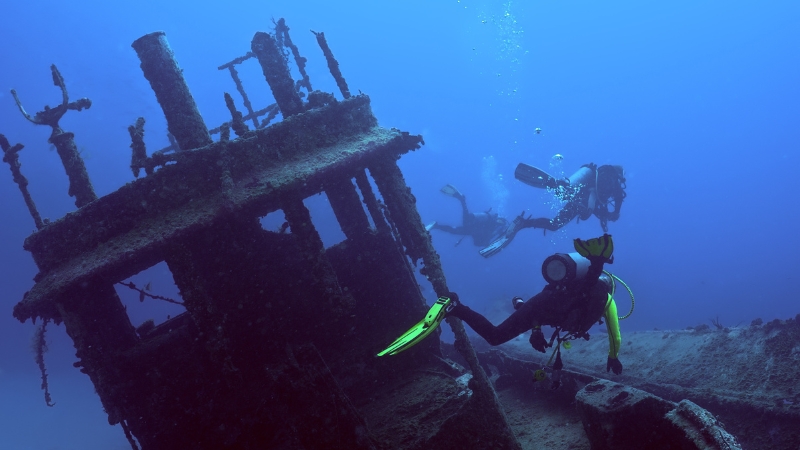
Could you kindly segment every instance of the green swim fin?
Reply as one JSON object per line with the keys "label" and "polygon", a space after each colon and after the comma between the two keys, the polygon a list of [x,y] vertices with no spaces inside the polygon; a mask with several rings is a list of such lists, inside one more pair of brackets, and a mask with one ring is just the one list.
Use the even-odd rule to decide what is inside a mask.
{"label": "green swim fin", "polygon": [[444,194],[455,198],[459,198],[463,196],[462,195],[455,187],[450,184],[448,184],[443,187],[439,190]]}
{"label": "green swim fin", "polygon": [[451,299],[447,297],[440,297],[430,309],[424,318],[410,329],[398,338],[384,350],[377,354],[379,357],[387,354],[394,355],[411,347],[421,341],[437,328],[446,315],[446,313],[452,309],[454,305]]}
{"label": "green swim fin", "polygon": [[515,178],[520,181],[531,186],[539,188],[548,188],[555,189],[558,185],[558,181],[553,177],[540,169],[523,163],[519,163],[515,171]]}

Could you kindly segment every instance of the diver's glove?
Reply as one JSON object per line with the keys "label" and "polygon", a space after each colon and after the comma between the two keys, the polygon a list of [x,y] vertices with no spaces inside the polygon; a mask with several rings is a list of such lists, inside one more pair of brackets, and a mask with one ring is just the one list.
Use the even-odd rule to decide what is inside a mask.
{"label": "diver's glove", "polygon": [[447,315],[454,315],[458,318],[457,311],[456,314],[452,314],[455,310],[462,306],[459,301],[459,297],[457,293],[451,291],[447,293],[446,297],[448,297],[451,301],[445,310]]}
{"label": "diver's glove", "polygon": [[529,341],[532,347],[536,350],[542,353],[545,353],[545,347],[547,346],[547,342],[540,327],[535,327],[532,331]]}
{"label": "diver's glove", "polygon": [[609,356],[607,360],[607,372],[612,371],[616,375],[622,374],[623,367],[621,363],[618,358],[614,358]]}
{"label": "diver's glove", "polygon": [[612,236],[608,234],[604,234],[603,236],[597,238],[593,238],[585,241],[577,238],[573,242],[575,250],[582,256],[593,262],[598,260],[604,263],[613,263],[613,256],[614,246]]}

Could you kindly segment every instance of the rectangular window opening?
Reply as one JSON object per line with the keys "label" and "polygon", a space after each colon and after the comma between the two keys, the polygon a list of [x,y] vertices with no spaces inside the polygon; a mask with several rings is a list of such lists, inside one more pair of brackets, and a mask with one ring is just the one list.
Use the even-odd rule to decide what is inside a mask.
{"label": "rectangular window opening", "polygon": [[[158,325],[186,311],[181,297],[170,270],[165,262],[161,262],[125,280],[114,285],[116,291],[126,309],[129,319],[140,335],[146,334],[146,330]],[[145,323],[152,320],[152,326]]]}
{"label": "rectangular window opening", "polygon": [[346,237],[339,224],[325,192],[322,192],[316,195],[306,198],[303,202],[310,212],[312,223],[321,237],[324,247],[328,248],[345,240]]}

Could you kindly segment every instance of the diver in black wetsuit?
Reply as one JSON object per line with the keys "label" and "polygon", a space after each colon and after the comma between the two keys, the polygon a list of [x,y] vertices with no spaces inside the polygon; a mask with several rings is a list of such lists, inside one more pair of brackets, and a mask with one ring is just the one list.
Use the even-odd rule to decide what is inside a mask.
{"label": "diver in black wetsuit", "polygon": [[626,185],[622,166],[610,165],[598,166],[592,163],[584,165],[572,176],[560,180],[535,167],[520,162],[515,171],[515,178],[531,186],[552,190],[558,198],[566,203],[553,219],[525,217],[524,211],[511,222],[504,233],[480,251],[481,255],[488,258],[509,245],[519,231],[525,228],[538,228],[554,231],[559,229],[576,217],[580,220],[588,220],[593,214],[597,216],[604,232],[608,231],[608,221],[616,221],[619,217],[622,203],[626,195],[625,191]]}
{"label": "diver in black wetsuit", "polygon": [[509,224],[507,219],[501,217],[497,214],[491,213],[491,209],[481,213],[473,213],[469,211],[464,195],[451,185],[448,184],[441,189],[442,193],[457,199],[460,201],[462,208],[462,225],[456,227],[435,222],[426,227],[428,230],[433,229],[438,229],[453,234],[471,236],[474,246],[484,247],[505,234]]}
{"label": "diver in black wetsuit", "polygon": [[626,182],[622,166],[614,165],[605,165],[599,166],[592,163],[581,166],[577,172],[568,178],[557,180],[537,168],[523,164],[518,165],[515,177],[525,183],[535,187],[552,189],[558,198],[567,203],[553,219],[543,218],[523,218],[515,229],[515,232],[523,228],[538,228],[554,231],[559,229],[575,218],[586,220],[595,215],[599,220],[604,233],[608,231],[608,221],[615,221],[619,218],[622,203],[626,196]]}
{"label": "diver in black wetsuit", "polygon": [[[464,321],[491,345],[500,345],[531,329],[530,342],[533,348],[541,352],[554,345],[553,388],[559,387],[560,370],[563,366],[561,359],[561,346],[567,347],[568,341],[579,338],[589,339],[588,330],[603,317],[608,333],[609,348],[606,369],[620,375],[624,368],[618,358],[621,341],[619,320],[629,316],[618,317],[616,303],[613,297],[615,279],[623,282],[619,278],[605,271],[604,264],[613,262],[614,243],[611,235],[605,234],[600,237],[587,240],[575,239],[573,243],[576,253],[556,253],[545,259],[542,266],[542,274],[548,284],[540,293],[525,301],[518,296],[511,300],[516,311],[497,327],[483,316],[462,303],[455,291],[440,296],[423,319],[377,354],[376,356],[395,355],[412,347],[430,335],[446,317],[455,317]],[[555,329],[547,342],[541,328],[544,324]],[[534,375],[536,380],[544,379],[544,368]]]}
{"label": "diver in black wetsuit", "polygon": [[[620,375],[623,368],[618,358],[621,343],[616,304],[613,298],[613,280],[603,269],[604,264],[613,262],[613,239],[606,234],[599,238],[583,241],[576,238],[575,246],[579,253],[556,254],[546,259],[543,265],[543,274],[549,284],[539,293],[525,301],[518,297],[512,299],[516,311],[499,325],[495,326],[482,315],[474,311],[459,301],[458,295],[452,292],[446,297],[450,299],[447,315],[457,317],[465,322],[492,346],[502,344],[531,329],[530,342],[533,348],[540,352],[553,345],[554,340],[558,339],[557,345],[564,341],[577,338],[589,339],[588,330],[603,317],[608,330],[609,348],[606,369]],[[541,326],[552,326],[555,331],[549,342],[545,339]],[[555,367],[556,371],[561,368],[559,347]]]}

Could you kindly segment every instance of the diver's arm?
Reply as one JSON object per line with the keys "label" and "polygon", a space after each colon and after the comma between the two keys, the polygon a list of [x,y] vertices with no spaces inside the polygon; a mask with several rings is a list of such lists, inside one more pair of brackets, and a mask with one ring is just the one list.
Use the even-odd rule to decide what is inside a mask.
{"label": "diver's arm", "polygon": [[611,213],[611,217],[610,220],[615,221],[620,217],[621,206],[622,206],[625,197],[624,192],[620,191],[620,193],[615,197],[614,202],[614,209]]}
{"label": "diver's arm", "polygon": [[609,357],[613,358],[617,358],[618,356],[621,344],[621,336],[620,332],[617,307],[613,298],[609,295],[604,315],[606,323],[609,342]]}
{"label": "diver's arm", "polygon": [[432,229],[440,230],[451,234],[462,235],[470,235],[472,230],[462,225],[463,226],[454,227],[449,225],[445,225],[437,223],[433,224]]}
{"label": "diver's arm", "polygon": [[538,228],[552,231],[556,231],[558,230],[578,216],[578,209],[575,202],[568,202],[557,214],[553,219],[541,218],[532,218],[524,219],[519,229],[526,228]]}
{"label": "diver's arm", "polygon": [[[620,212],[624,196],[621,193],[613,196],[614,202],[614,210],[609,212],[606,208],[606,219],[610,221],[614,221],[618,220],[620,216]],[[607,206],[604,207],[607,208]]]}
{"label": "diver's arm", "polygon": [[[613,254],[614,246],[612,237],[605,233],[603,236],[585,241],[578,239],[573,240],[575,249],[580,255],[589,259],[591,264],[585,276],[589,280],[597,282],[597,278],[602,271],[603,264],[613,262]],[[607,299],[604,312],[609,340],[609,352],[607,360],[607,371],[612,371],[616,374],[622,373],[622,365],[617,358],[620,350],[621,340],[616,305],[611,294],[606,291]]]}

